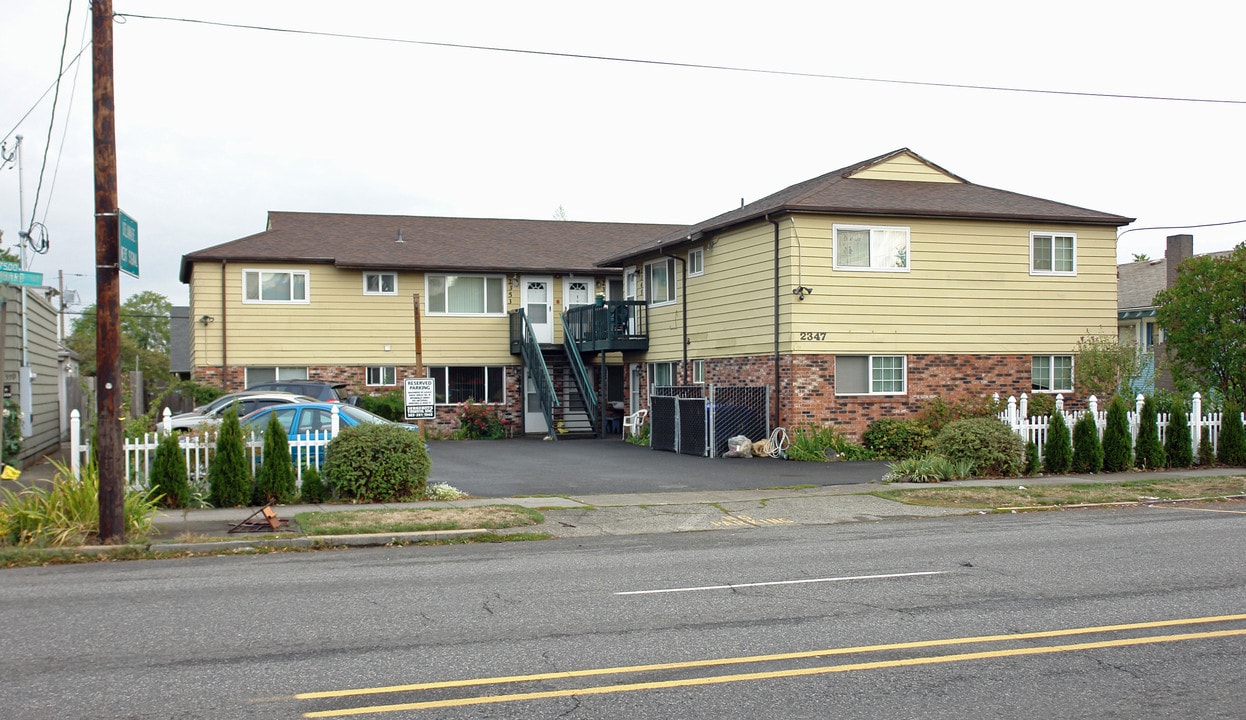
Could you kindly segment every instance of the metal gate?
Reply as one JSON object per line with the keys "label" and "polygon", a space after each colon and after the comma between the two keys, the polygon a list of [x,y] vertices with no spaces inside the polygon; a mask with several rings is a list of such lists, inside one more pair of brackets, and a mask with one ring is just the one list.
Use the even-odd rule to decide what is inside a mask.
{"label": "metal gate", "polygon": [[769,436],[769,386],[729,386],[697,385],[655,387],[650,398],[650,449],[702,456],[719,457],[726,453],[728,439],[741,434],[756,442]]}

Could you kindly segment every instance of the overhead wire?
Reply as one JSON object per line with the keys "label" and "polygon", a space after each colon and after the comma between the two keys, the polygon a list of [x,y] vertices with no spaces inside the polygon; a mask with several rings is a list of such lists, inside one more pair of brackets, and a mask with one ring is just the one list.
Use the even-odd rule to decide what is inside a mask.
{"label": "overhead wire", "polygon": [[32,248],[35,252],[42,253],[47,251],[46,231],[43,232],[40,239],[36,241],[31,233],[35,226],[40,224],[35,219],[38,215],[38,209],[43,185],[43,181],[55,126],[56,111],[60,92],[60,80],[64,73],[64,61],[67,48],[69,26],[72,15],[73,4],[71,0],[67,5],[67,10],[64,27],[61,52],[58,63],[58,72],[52,104],[52,109],[36,190],[31,213],[31,225],[25,231],[32,244]]}

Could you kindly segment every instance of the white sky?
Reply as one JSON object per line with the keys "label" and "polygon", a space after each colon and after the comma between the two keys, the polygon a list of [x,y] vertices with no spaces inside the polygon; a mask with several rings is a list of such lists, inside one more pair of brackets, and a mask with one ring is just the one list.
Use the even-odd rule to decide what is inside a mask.
{"label": "white sky", "polygon": [[[122,297],[151,289],[185,305],[188,289],[176,279],[182,254],[262,231],[268,210],[552,219],[561,205],[571,220],[695,223],[808,178],[905,146],[974,183],[1137,218],[1134,228],[1246,220],[1240,169],[1246,166],[1246,105],[1027,94],[747,73],[321,37],[132,18],[114,26],[119,205],[139,223],[141,280],[121,275]],[[114,11],[303,30],[601,56],[926,82],[1245,101],[1240,18],[1224,0],[1160,4],[1128,2],[874,2],[798,1],[458,2],[263,0],[114,0]],[[37,216],[50,232],[50,251],[28,263],[54,286],[59,270],[84,304],[95,302],[90,52],[64,76]],[[52,94],[38,101],[55,79],[69,0],[6,0],[0,10],[0,137],[22,134],[24,214],[29,222],[51,117]],[[1218,228],[1129,232],[1119,242],[1118,260],[1139,252],[1161,258],[1166,234],[1191,232],[1197,253],[1229,248],[1246,239],[1246,223]],[[19,174],[11,164],[0,173],[0,226],[6,248],[16,245],[19,228]],[[73,0],[66,61],[90,40],[89,4]]]}

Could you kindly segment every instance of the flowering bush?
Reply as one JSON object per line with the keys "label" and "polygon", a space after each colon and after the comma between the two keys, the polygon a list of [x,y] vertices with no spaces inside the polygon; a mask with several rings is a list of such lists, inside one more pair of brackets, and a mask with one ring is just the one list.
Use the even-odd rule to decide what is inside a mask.
{"label": "flowering bush", "polygon": [[484,404],[474,403],[471,399],[458,404],[456,412],[459,425],[453,436],[457,439],[498,439],[503,437],[505,433],[505,427],[495,408]]}

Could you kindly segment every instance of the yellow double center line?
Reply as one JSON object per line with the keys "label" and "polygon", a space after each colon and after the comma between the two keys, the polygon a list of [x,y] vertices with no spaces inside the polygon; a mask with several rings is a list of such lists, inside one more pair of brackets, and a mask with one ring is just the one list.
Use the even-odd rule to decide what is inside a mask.
{"label": "yellow double center line", "polygon": [[[600,686],[357,707],[303,713],[308,718],[335,717],[592,695],[808,676],[851,671],[927,665],[996,658],[1025,656],[1246,635],[1246,628],[1165,635],[1158,635],[1072,644],[1007,649],[847,664]],[[618,674],[704,668],[946,646],[1042,639],[1240,621],[1246,621],[1246,614],[1240,614],[1022,633],[953,638],[773,654],[655,664],[624,666],[535,674],[481,678],[295,694],[297,700],[325,699],[380,694],[411,692],[514,683],[569,679]]]}

